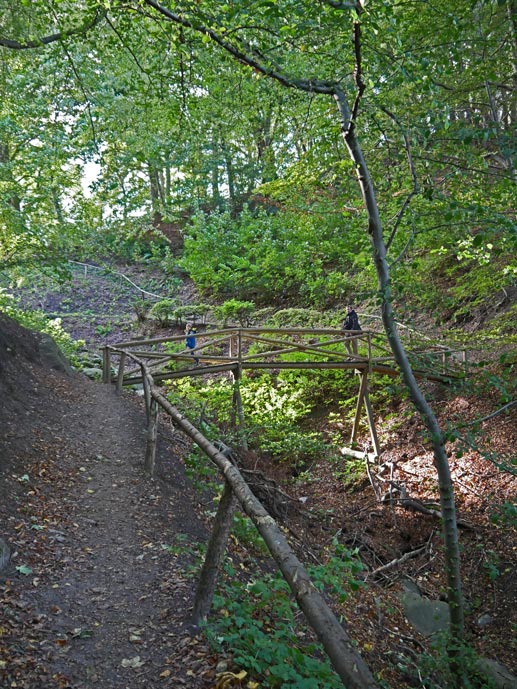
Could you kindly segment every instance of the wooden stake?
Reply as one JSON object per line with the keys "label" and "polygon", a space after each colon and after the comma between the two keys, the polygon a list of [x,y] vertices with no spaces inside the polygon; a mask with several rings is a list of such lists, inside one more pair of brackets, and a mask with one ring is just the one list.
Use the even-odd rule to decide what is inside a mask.
{"label": "wooden stake", "polygon": [[154,473],[158,426],[158,405],[155,399],[151,397],[150,410],[150,415],[148,427],[146,451],[144,466],[147,473],[152,477]]}
{"label": "wooden stake", "polygon": [[125,366],[126,354],[127,353],[123,352],[120,354],[120,358],[119,367],[117,381],[117,391],[121,393],[123,386],[123,382],[124,372]]}
{"label": "wooden stake", "polygon": [[111,384],[111,349],[106,345],[103,349],[103,383],[107,384]]}
{"label": "wooden stake", "polygon": [[211,609],[218,576],[225,553],[229,536],[232,528],[233,518],[238,502],[229,483],[225,482],[224,489],[219,504],[205,558],[201,571],[193,606],[192,622],[195,626],[207,619]]}
{"label": "wooden stake", "polygon": [[378,458],[380,455],[380,450],[378,438],[376,430],[372,407],[369,397],[367,386],[364,394],[364,398],[368,421],[372,442],[375,454]]}
{"label": "wooden stake", "polygon": [[360,376],[360,383],[357,402],[355,415],[352,433],[350,442],[352,445],[356,442],[363,401],[365,394],[367,386],[367,376],[366,372],[363,372],[359,374]]}
{"label": "wooden stake", "polygon": [[144,393],[144,398],[147,424],[149,425],[150,421],[151,396],[150,384],[145,371],[142,366],[142,381]]}

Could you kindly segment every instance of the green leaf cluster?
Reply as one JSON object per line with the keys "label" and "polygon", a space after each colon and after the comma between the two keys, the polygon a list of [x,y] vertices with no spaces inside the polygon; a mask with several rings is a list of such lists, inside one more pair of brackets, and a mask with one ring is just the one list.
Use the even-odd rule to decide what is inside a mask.
{"label": "green leaf cluster", "polygon": [[[277,689],[336,689],[342,685],[327,660],[321,659],[318,646],[297,619],[291,594],[285,580],[277,574],[269,574],[255,578],[247,584],[238,580],[231,562],[225,564],[226,577],[214,599],[214,614],[207,627],[208,638],[216,648],[231,649],[235,663],[261,680],[261,686]],[[324,565],[311,567],[309,574],[319,590],[329,590],[344,600],[348,591],[356,589],[360,584],[357,577],[363,567],[354,554],[336,544],[336,550]]]}

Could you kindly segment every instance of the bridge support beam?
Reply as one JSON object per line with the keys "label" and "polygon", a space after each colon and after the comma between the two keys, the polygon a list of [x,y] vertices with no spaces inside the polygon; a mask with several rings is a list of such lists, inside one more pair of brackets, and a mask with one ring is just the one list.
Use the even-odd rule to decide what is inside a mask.
{"label": "bridge support beam", "polygon": [[360,382],[356,407],[356,409],[353,426],[350,442],[353,447],[356,442],[363,403],[367,386],[367,374],[364,372],[359,373],[360,378]]}
{"label": "bridge support beam", "polygon": [[357,437],[363,404],[365,406],[372,444],[374,450],[374,454],[378,457],[380,454],[380,447],[374,419],[373,412],[368,392],[368,384],[367,371],[365,370],[358,373],[360,377],[360,381],[356,409],[350,442],[353,447],[357,440]]}

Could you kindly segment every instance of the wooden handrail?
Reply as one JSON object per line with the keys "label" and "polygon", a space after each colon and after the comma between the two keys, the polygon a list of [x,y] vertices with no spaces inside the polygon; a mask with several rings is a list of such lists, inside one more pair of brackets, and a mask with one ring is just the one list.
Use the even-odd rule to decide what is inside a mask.
{"label": "wooden handrail", "polygon": [[323,646],[337,674],[350,689],[378,689],[378,684],[344,627],[312,582],[303,564],[293,551],[282,530],[253,493],[236,466],[181,413],[157,388],[152,375],[144,362],[127,350],[125,354],[139,364],[144,385],[148,427],[148,440],[145,459],[146,467],[152,475],[158,428],[158,406],[171,417],[175,425],[188,435],[217,467],[224,477],[229,490],[233,492],[241,507],[256,527],[283,575],[307,621]]}
{"label": "wooden handrail", "polygon": [[[186,335],[173,335],[166,337],[132,340],[103,347],[103,381],[107,383],[116,380],[119,388],[136,382],[135,371],[128,371],[126,375],[112,375],[111,370],[112,355],[118,355],[122,362],[126,352],[145,360],[154,360],[153,367],[160,379],[182,377],[186,375],[201,375],[197,369],[193,374],[194,367],[187,366],[183,371],[171,370],[159,372],[160,365],[169,366],[170,362],[191,362],[193,353],[199,360],[203,371],[209,373],[239,369],[332,369],[355,369],[381,373],[393,376],[399,374],[393,357],[386,348],[379,343],[379,334],[369,331],[347,331],[325,328],[249,328],[233,327],[196,333],[197,342],[195,348],[168,353],[163,348],[168,343],[183,343]],[[423,362],[414,366],[417,377],[446,382],[450,379],[465,375],[465,352],[460,352],[461,359],[456,370],[452,365],[452,357],[458,355],[458,351],[439,345],[430,345],[428,349],[418,349],[407,352],[410,357],[414,356],[417,361],[422,357],[428,356],[431,360],[440,358],[440,364],[427,371]],[[294,353],[306,355],[305,360],[287,361],[282,357]],[[253,344],[268,345],[268,350],[249,353],[249,349]],[[359,354],[349,351],[353,342],[362,346],[363,353]],[[210,353],[212,347],[224,349]]]}

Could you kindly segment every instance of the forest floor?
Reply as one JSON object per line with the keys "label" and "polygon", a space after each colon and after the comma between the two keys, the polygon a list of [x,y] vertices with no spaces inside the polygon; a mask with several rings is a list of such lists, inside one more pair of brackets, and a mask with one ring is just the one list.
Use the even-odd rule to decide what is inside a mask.
{"label": "forest floor", "polygon": [[[170,424],[161,424],[156,476],[151,481],[142,469],[145,450],[145,416],[141,399],[129,391],[117,396],[114,388],[90,381],[78,373],[67,375],[42,365],[38,358],[38,340],[3,321],[0,342],[0,509],[1,534],[11,549],[11,563],[0,573],[0,686],[28,689],[63,689],[214,688],[220,671],[241,669],[233,665],[231,652],[215,654],[203,635],[188,628],[189,614],[195,590],[192,549],[180,545],[206,543],[210,527],[207,512],[213,509],[212,496],[196,492],[186,477],[184,460],[190,445]],[[350,595],[339,610],[368,665],[392,687],[417,686],[399,662],[403,658],[408,667],[429,642],[408,623],[400,596],[403,577],[412,579],[426,598],[443,600],[445,588],[440,519],[404,505],[396,493],[389,496],[389,480],[404,488],[417,505],[437,505],[436,475],[419,419],[402,402],[383,418],[378,418],[383,456],[371,479],[355,480],[353,463],[315,462],[304,476],[297,476],[285,465],[269,464],[249,453],[240,457],[244,465],[269,475],[291,498],[283,515],[300,555],[315,561],[334,539],[359,554],[366,568],[363,575],[367,586]],[[456,444],[447,445],[461,523],[462,572],[467,604],[467,638],[479,654],[503,663],[517,674],[515,640],[517,625],[517,548],[514,523],[506,514],[515,497],[515,478],[500,470],[477,449],[460,452]],[[429,388],[441,421],[468,421],[493,415],[499,405],[496,395],[478,396]],[[517,444],[516,408],[482,422],[484,449],[497,453],[498,461],[512,462]],[[234,542],[231,553],[243,572],[249,559],[245,544]]]}

